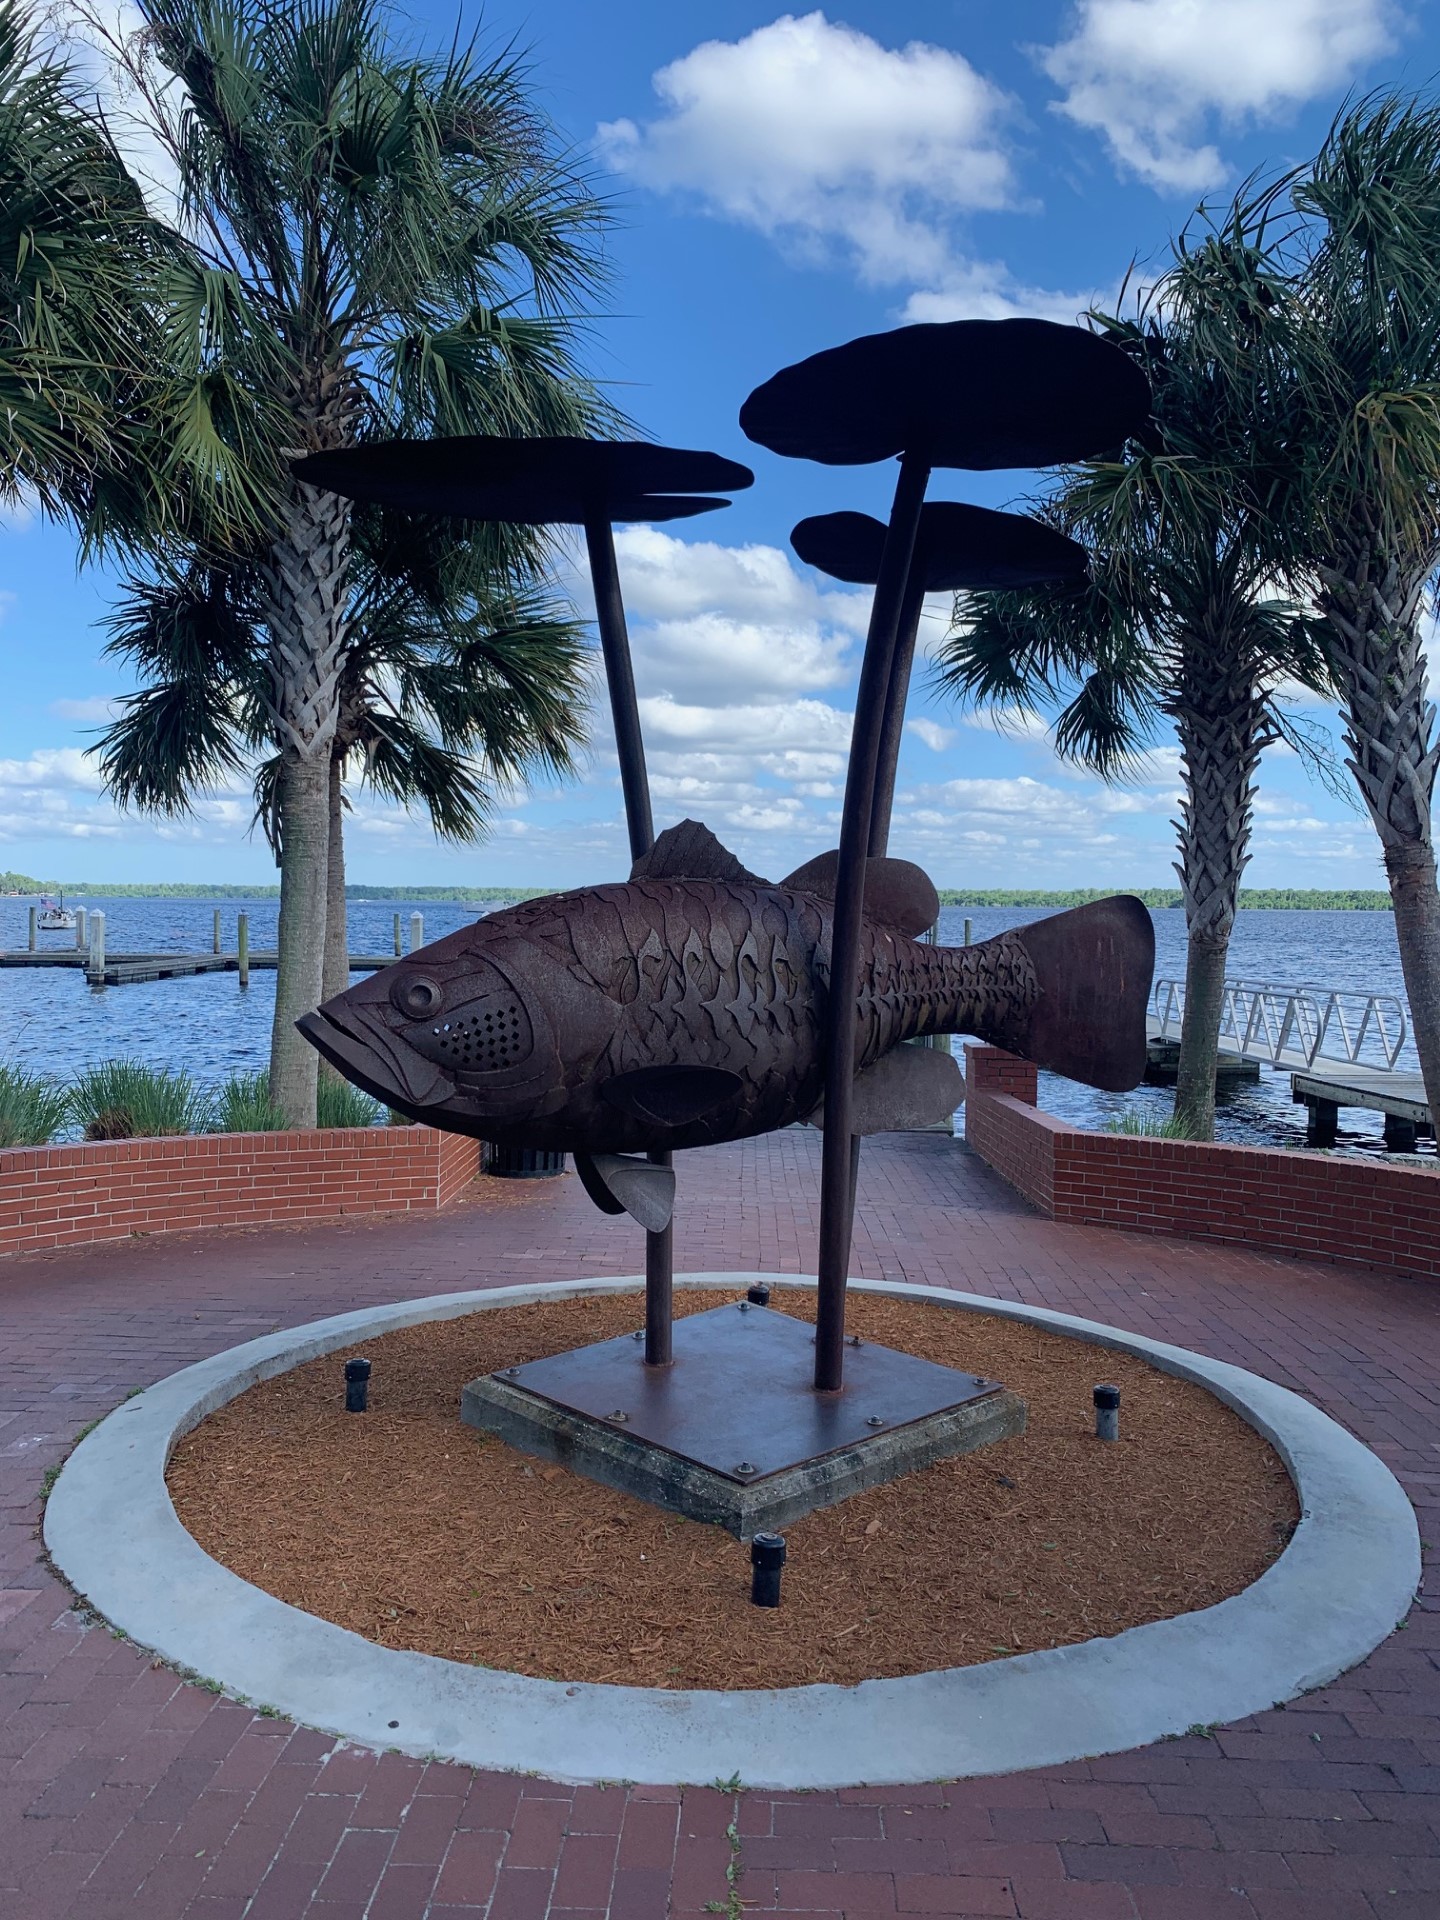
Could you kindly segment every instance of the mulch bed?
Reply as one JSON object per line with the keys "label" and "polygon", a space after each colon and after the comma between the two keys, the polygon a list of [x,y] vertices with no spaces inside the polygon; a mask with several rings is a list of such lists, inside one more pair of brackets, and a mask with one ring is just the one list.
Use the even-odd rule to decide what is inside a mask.
{"label": "mulch bed", "polygon": [[[367,1416],[343,1413],[342,1353],[315,1360],[250,1390],[206,1420],[178,1446],[167,1477],[180,1519],[211,1555],[269,1593],[384,1645],[554,1679],[677,1688],[759,1688],[897,1676],[1069,1644],[1214,1604],[1251,1584],[1284,1548],[1299,1515],[1291,1481],[1269,1444],[1207,1392],[1140,1361],[999,1317],[852,1293],[848,1323],[862,1336],[1005,1382],[1029,1402],[1026,1435],[934,1466],[791,1524],[781,1609],[750,1606],[748,1549],[717,1528],[688,1522],[521,1453],[458,1422],[460,1388],[472,1377],[634,1329],[643,1315],[636,1295],[504,1307],[390,1333],[356,1348],[375,1362]],[[1122,1440],[1110,1446],[1094,1440],[1091,1386],[1104,1378],[1123,1388]],[[679,1293],[676,1313],[697,1312],[739,1295],[711,1290]],[[776,1293],[776,1307],[813,1318],[813,1295]]]}

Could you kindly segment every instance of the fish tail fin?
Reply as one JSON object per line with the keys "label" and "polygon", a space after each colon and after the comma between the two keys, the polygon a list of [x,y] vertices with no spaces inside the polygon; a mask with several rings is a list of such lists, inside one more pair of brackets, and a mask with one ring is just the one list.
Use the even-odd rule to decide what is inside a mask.
{"label": "fish tail fin", "polygon": [[1032,923],[971,947],[951,950],[964,980],[956,1031],[969,1032],[1065,1077],[1108,1091],[1128,1091],[1143,1079],[1147,1049],[1146,1011],[1154,966],[1154,928],[1148,911],[1134,895],[1116,895]]}

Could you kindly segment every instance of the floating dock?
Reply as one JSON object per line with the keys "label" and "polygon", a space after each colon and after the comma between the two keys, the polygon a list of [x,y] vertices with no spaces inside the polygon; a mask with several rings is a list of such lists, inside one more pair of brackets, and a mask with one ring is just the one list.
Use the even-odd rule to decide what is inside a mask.
{"label": "floating dock", "polygon": [[1292,1100],[1307,1107],[1307,1145],[1322,1147],[1335,1144],[1340,1108],[1357,1107],[1383,1114],[1385,1146],[1396,1151],[1414,1151],[1418,1135],[1435,1133],[1421,1073],[1338,1064],[1317,1059],[1311,1068],[1291,1074]]}
{"label": "floating dock", "polygon": [[[83,947],[51,950],[0,952],[0,968],[67,968],[83,972],[91,985],[125,985],[222,972],[239,972],[240,964],[238,952],[206,953],[107,953],[102,967],[91,970],[89,953]],[[395,955],[352,954],[348,961],[352,972],[376,971],[394,963]],[[247,963],[251,970],[275,971],[278,957],[274,950],[250,950]]]}

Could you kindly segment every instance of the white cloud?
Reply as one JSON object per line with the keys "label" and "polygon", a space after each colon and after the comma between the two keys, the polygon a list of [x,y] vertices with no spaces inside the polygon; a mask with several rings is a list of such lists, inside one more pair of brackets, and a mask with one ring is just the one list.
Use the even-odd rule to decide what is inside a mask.
{"label": "white cloud", "polygon": [[644,525],[619,528],[615,536],[617,559],[629,612],[642,619],[670,622],[703,613],[720,613],[737,620],[763,619],[769,625],[832,624],[854,633],[864,633],[870,602],[869,592],[816,584],[816,578],[783,549],[766,545],[728,546],[712,540],[686,540]]}
{"label": "white cloud", "polygon": [[1402,17],[1392,0],[1188,0],[1079,0],[1070,37],[1040,52],[1042,68],[1065,91],[1055,110],[1102,134],[1118,167],[1159,189],[1190,194],[1206,191],[1226,178],[1227,166],[1210,133],[1213,118],[1228,126],[1277,119],[1307,101],[1338,90],[1375,58],[1394,49]]}
{"label": "white cloud", "polygon": [[59,698],[50,703],[49,712],[56,717],[81,723],[102,723],[113,719],[119,711],[119,700],[113,696],[88,696],[79,698]]}
{"label": "white cloud", "polygon": [[1057,292],[1017,281],[1009,269],[1001,262],[953,259],[938,277],[940,284],[911,294],[901,310],[902,321],[914,323],[945,322],[960,319],[1048,318],[1061,324],[1074,324],[1084,311],[1103,302],[1107,289],[1097,286],[1082,292]]}
{"label": "white cloud", "polygon": [[804,698],[784,703],[755,703],[714,707],[677,703],[668,693],[639,700],[640,714],[647,738],[662,743],[692,745],[698,749],[747,750],[758,755],[762,762],[797,754],[808,757],[819,755],[826,763],[848,752],[852,716],[823,702]]}
{"label": "white cloud", "polygon": [[599,127],[599,148],[612,166],[651,189],[692,194],[711,213],[760,232],[805,264],[847,261],[867,285],[914,287],[902,317],[911,321],[1037,315],[1071,321],[1094,295],[1051,291],[1020,282],[1002,262],[972,259],[957,230],[966,215],[1020,204],[1008,140],[1016,103],[956,51],[918,40],[894,49],[819,12],[786,15],[735,41],[707,40],[652,76],[664,110],[643,125],[626,118]]}
{"label": "white cloud", "polygon": [[79,748],[37,748],[24,760],[0,759],[0,788],[39,789],[60,789],[98,792],[102,783],[97,763]]}
{"label": "white cloud", "polygon": [[692,190],[720,214],[812,252],[838,244],[853,256],[867,280],[882,283],[940,272],[948,257],[943,222],[957,211],[1006,206],[1014,195],[1011,168],[999,134],[1010,111],[1008,98],[958,54],[917,41],[895,51],[817,11],[801,17],[786,15],[736,42],[707,41],[653,75],[665,112],[642,128],[627,119],[601,126],[602,149],[611,163],[652,188]]}
{"label": "white cloud", "polygon": [[918,717],[907,721],[907,728],[934,752],[941,752],[957,738],[955,731],[926,718]]}
{"label": "white cloud", "polygon": [[169,152],[156,133],[147,107],[117,57],[120,47],[137,48],[141,36],[148,31],[146,19],[132,0],[51,0],[45,10],[47,25],[62,44],[78,81],[92,92],[114,139],[152,212],[175,225],[179,223],[178,175]]}

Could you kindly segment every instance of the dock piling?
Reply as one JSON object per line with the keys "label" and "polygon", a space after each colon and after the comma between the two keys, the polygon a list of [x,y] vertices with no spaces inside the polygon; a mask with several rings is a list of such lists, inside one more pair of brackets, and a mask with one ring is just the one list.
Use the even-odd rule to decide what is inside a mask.
{"label": "dock piling", "polygon": [[402,918],[400,913],[396,912],[393,917],[394,925],[393,937],[394,941],[394,953],[396,957],[400,957],[403,951],[402,940]]}
{"label": "dock piling", "polygon": [[963,945],[967,947],[972,944],[972,923],[971,918],[965,917],[963,924]]}
{"label": "dock piling", "polygon": [[88,934],[89,938],[87,977],[91,985],[103,985],[105,969],[105,912],[96,910],[89,914]]}
{"label": "dock piling", "polygon": [[33,905],[29,908],[28,919],[28,950],[34,953],[37,949],[37,909]]}
{"label": "dock piling", "polygon": [[88,946],[87,909],[81,907],[76,909],[76,915],[75,944],[77,949],[84,950]]}
{"label": "dock piling", "polygon": [[412,953],[424,945],[423,915],[417,911],[410,915],[410,949]]}
{"label": "dock piling", "polygon": [[213,912],[213,925],[212,948],[213,953],[217,954],[221,953],[221,912],[217,907]]}
{"label": "dock piling", "polygon": [[239,984],[241,988],[248,988],[250,971],[248,921],[248,912],[240,911],[237,916],[237,956]]}

